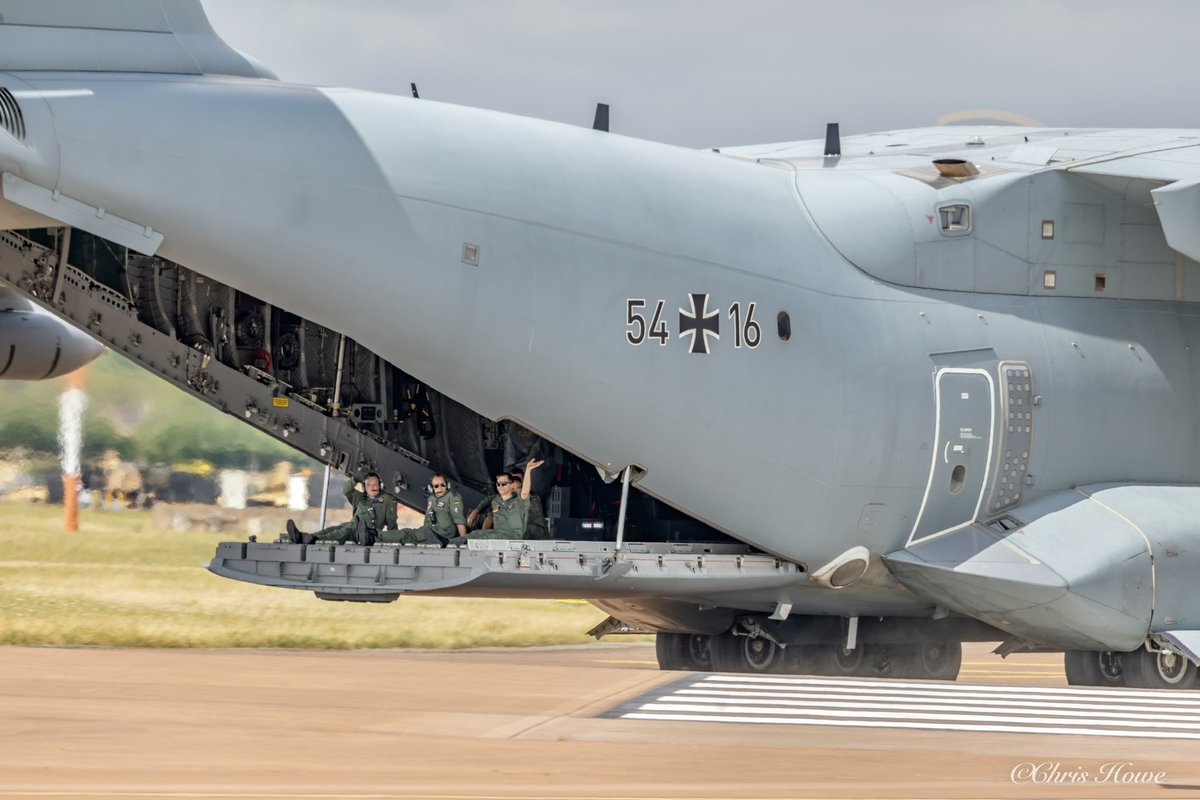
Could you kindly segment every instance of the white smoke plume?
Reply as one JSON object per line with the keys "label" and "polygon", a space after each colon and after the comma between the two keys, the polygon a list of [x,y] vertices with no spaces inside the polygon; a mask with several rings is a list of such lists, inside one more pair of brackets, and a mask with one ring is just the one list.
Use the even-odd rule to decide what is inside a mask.
{"label": "white smoke plume", "polygon": [[63,474],[80,476],[82,439],[83,414],[87,404],[87,395],[79,388],[68,388],[60,395],[59,406],[59,422],[58,437]]}

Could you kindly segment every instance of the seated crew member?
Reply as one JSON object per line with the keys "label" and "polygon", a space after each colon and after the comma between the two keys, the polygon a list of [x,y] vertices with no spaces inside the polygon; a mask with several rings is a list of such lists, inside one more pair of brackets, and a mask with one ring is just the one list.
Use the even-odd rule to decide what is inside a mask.
{"label": "seated crew member", "polygon": [[[500,495],[491,507],[492,528],[469,533],[466,539],[524,539],[529,510],[529,502],[532,471],[543,464],[543,460],[531,459],[525,469],[517,492],[518,483],[507,473],[497,474],[496,485]],[[452,542],[460,545],[465,539],[459,538]]]}
{"label": "seated crew member", "polygon": [[[524,538],[534,540],[543,540],[549,538],[548,530],[541,497],[535,490],[536,477],[531,481],[529,502],[530,502]],[[515,485],[522,485],[524,475],[519,471],[512,471],[512,475]]]}
{"label": "seated crew member", "polygon": [[[493,526],[492,507],[498,500],[502,499],[500,494],[494,485],[492,493],[478,504],[475,509],[483,515],[476,518],[476,524],[472,525],[468,519],[468,529],[473,530],[491,530]],[[505,470],[508,474],[513,487],[520,487],[523,481],[524,473],[514,466],[510,468],[506,466]],[[532,494],[531,496],[531,510],[532,508]],[[519,490],[513,489],[514,493]]]}
{"label": "seated crew member", "polygon": [[[489,530],[493,529],[492,506],[497,500],[501,499],[498,490],[494,492],[477,506],[484,513],[478,524],[473,530]],[[514,467],[507,470],[513,487],[519,487],[523,484],[524,472]],[[535,511],[535,502],[540,510],[540,500],[533,493],[531,488],[529,517],[526,524],[527,535],[532,524]],[[518,490],[514,489],[514,493]]]}
{"label": "seated crew member", "polygon": [[[444,474],[436,473],[432,476],[430,486],[431,492],[428,499],[425,524],[419,528],[408,528],[378,533],[375,538],[380,542],[407,544],[420,544],[424,543],[442,545],[449,539],[467,535],[467,529],[462,496],[456,492],[450,490],[449,480]],[[371,543],[359,540],[360,545]]]}
{"label": "seated crew member", "polygon": [[[549,535],[541,497],[532,491],[531,485],[530,503],[524,538],[531,539],[548,539]],[[492,504],[499,499],[499,494],[494,492],[476,506],[467,520],[469,530],[490,530],[493,526],[491,511]],[[519,486],[523,483],[524,473],[519,470],[510,470],[509,474],[514,486]]]}
{"label": "seated crew member", "polygon": [[364,537],[362,530],[372,537],[385,528],[395,530],[397,526],[396,501],[381,494],[381,480],[378,474],[371,472],[363,480],[364,492],[357,491],[355,479],[349,478],[344,485],[343,493],[353,509],[353,516],[351,521],[326,528],[314,534],[308,534],[298,530],[293,521],[289,519],[287,523],[288,536],[291,542],[309,544],[319,541],[330,541],[343,545],[354,537],[361,542]]}

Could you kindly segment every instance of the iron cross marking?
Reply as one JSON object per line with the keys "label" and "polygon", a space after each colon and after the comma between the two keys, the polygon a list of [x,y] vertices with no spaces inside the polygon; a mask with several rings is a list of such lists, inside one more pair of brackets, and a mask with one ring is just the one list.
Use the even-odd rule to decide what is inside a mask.
{"label": "iron cross marking", "polygon": [[719,340],[720,313],[716,310],[709,312],[707,307],[709,294],[690,293],[691,311],[679,308],[679,337],[691,336],[690,353],[708,354],[707,336],[711,336]]}

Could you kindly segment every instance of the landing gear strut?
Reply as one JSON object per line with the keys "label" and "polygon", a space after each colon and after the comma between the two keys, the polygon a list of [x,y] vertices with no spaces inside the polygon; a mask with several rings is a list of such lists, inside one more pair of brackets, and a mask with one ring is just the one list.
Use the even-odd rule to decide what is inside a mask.
{"label": "landing gear strut", "polygon": [[713,670],[723,672],[734,672],[758,674],[780,674],[784,672],[785,649],[767,637],[736,636],[729,632],[712,637]]}

